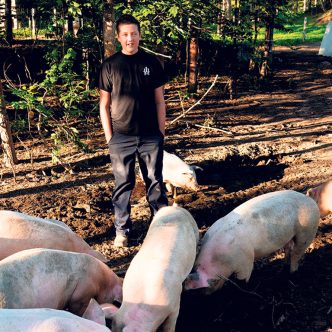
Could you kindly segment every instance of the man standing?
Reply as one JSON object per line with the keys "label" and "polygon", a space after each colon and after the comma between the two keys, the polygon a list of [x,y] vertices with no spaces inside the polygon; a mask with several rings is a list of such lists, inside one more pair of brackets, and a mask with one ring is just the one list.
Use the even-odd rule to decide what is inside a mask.
{"label": "man standing", "polygon": [[115,187],[113,192],[112,201],[114,206],[116,235],[114,245],[119,247],[127,246],[132,226],[130,218],[130,196],[135,184],[135,159],[137,154],[138,161],[146,187],[147,197],[152,215],[160,208],[168,204],[162,181],[162,166],[166,111],[163,90],[166,78],[160,62],[153,56],[139,49],[139,42],[141,38],[140,24],[133,16],[126,14],[120,17],[116,23],[117,38],[121,45],[122,49],[104,61],[101,69],[99,81],[100,95],[100,116],[110,154],[115,181]]}

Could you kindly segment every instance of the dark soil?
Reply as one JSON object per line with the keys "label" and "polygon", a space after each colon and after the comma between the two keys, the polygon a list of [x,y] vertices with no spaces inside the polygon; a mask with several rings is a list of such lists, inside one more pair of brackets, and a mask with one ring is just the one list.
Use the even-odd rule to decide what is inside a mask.
{"label": "dark soil", "polygon": [[[259,89],[244,76],[240,79],[237,98],[231,100],[225,99],[224,84],[219,81],[203,101],[178,122],[167,126],[165,149],[178,155],[189,163],[201,166],[204,170],[197,173],[201,190],[196,193],[181,191],[177,202],[193,214],[202,233],[215,221],[243,202],[257,195],[283,189],[292,189],[302,192],[332,177],[332,59],[318,56],[318,45],[309,45],[292,50],[280,47],[275,54],[275,73],[270,82],[265,84]],[[94,149],[94,154],[82,154],[69,145],[65,147],[62,156],[74,169],[74,174],[65,171],[63,167],[53,165],[44,145],[36,139],[16,141],[16,149],[21,162],[16,167],[16,183],[10,170],[3,168],[0,183],[0,208],[21,211],[35,216],[62,220],[94,247],[110,259],[116,272],[123,276],[134,254],[138,251],[146,233],[150,216],[145,197],[144,187],[139,177],[132,198],[132,215],[135,237],[129,248],[117,249],[112,246],[114,235],[111,196],[114,182],[106,146],[98,117],[90,121],[91,128],[82,139]],[[215,294],[208,296],[192,293],[183,294],[181,308],[177,326],[177,331],[315,331],[328,331],[332,324],[332,293],[329,289],[332,282],[332,234],[332,216],[322,219],[315,241],[308,250],[298,272],[290,277],[284,264],[282,251],[257,262],[248,285],[233,279]],[[168,123],[182,113],[176,90],[169,85],[166,90],[168,109]],[[200,95],[208,88],[214,78],[202,84]],[[209,126],[215,129],[202,128],[196,125]],[[195,101],[187,103],[187,108]]]}

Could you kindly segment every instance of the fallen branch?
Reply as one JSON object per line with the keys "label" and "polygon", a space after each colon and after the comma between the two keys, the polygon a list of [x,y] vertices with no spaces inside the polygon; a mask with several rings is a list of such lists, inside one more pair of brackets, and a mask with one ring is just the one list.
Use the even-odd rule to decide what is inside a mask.
{"label": "fallen branch", "polygon": [[212,89],[216,82],[218,78],[218,76],[217,74],[212,84],[211,85],[200,99],[193,105],[188,109],[185,111],[179,116],[170,122],[169,124],[173,124],[174,123],[183,117],[189,112],[196,106],[200,104],[201,102],[210,91]]}
{"label": "fallen branch", "polygon": [[233,285],[239,290],[244,293],[252,295],[257,297],[261,299],[264,299],[262,298],[264,297],[259,294],[255,292],[251,291],[244,290],[244,289],[240,287],[237,283],[226,277],[220,274],[221,275],[218,275],[219,278],[224,280],[232,284]]}
{"label": "fallen branch", "polygon": [[147,48],[140,46],[140,48],[141,48],[148,52],[149,53],[162,57],[170,59],[173,57],[170,56],[155,52]]}
{"label": "fallen branch", "polygon": [[232,132],[228,131],[218,128],[210,127],[211,126],[206,126],[202,125],[194,124],[194,126],[202,128],[211,129],[211,130],[220,131],[228,135],[234,136],[234,134]]}

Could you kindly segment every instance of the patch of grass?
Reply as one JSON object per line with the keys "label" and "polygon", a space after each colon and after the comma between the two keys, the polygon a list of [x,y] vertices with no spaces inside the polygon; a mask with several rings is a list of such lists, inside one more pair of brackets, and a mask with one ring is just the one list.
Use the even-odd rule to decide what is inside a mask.
{"label": "patch of grass", "polygon": [[[326,27],[325,23],[322,24],[318,23],[314,17],[308,16],[307,17],[306,35],[304,37],[303,30],[304,16],[300,16],[299,18],[294,18],[294,22],[285,25],[285,30],[274,29],[274,45],[293,46],[301,44],[306,43],[320,42],[324,34]],[[262,41],[264,40],[264,30],[259,35],[259,40]]]}

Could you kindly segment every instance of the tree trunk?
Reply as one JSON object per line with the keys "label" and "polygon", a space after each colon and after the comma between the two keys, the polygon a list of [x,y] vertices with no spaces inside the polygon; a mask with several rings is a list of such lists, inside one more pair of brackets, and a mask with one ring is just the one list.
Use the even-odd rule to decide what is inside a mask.
{"label": "tree trunk", "polygon": [[13,24],[13,28],[16,29],[18,28],[18,21],[17,16],[18,18],[16,4],[16,0],[12,0],[12,10]]}
{"label": "tree trunk", "polygon": [[196,93],[197,91],[198,77],[198,55],[199,51],[198,46],[198,32],[196,28],[195,28],[191,25],[190,33],[189,46],[189,62],[188,71],[189,69],[188,76],[188,92],[191,93]]}
{"label": "tree trunk", "polygon": [[72,33],[70,34],[74,35],[74,24],[73,24],[74,22],[73,17],[72,15],[68,13],[67,26],[68,33]]}
{"label": "tree trunk", "polygon": [[274,24],[275,12],[275,8],[273,8],[270,14],[270,16],[267,22],[266,23],[265,44],[262,65],[260,73],[261,77],[266,77],[269,73],[271,69],[272,61],[272,56],[273,38]]}
{"label": "tree trunk", "polygon": [[225,11],[225,15],[226,19],[231,20],[232,16],[232,7],[231,0],[224,0]]}
{"label": "tree trunk", "polygon": [[2,82],[0,80],[0,98],[1,102],[0,107],[0,140],[4,154],[4,165],[7,167],[11,167],[18,162],[16,155],[12,138],[11,131],[7,114],[6,110],[5,103],[2,86]]}
{"label": "tree trunk", "polygon": [[222,4],[224,0],[219,0],[217,4],[217,34],[220,35],[222,34],[222,18],[223,14],[222,9]]}
{"label": "tree trunk", "polygon": [[114,5],[113,0],[105,0],[105,3],[103,19],[103,36],[104,52],[104,56],[105,58],[110,56],[114,54],[116,50],[115,43],[114,21]]}
{"label": "tree trunk", "polygon": [[13,26],[12,17],[11,4],[12,6],[11,0],[5,0],[5,19],[6,37],[6,41],[11,45],[13,41]]}
{"label": "tree trunk", "polygon": [[271,72],[272,62],[272,58],[273,36],[275,22],[276,12],[276,1],[274,0],[269,3],[268,12],[268,16],[266,22],[265,43],[264,49],[263,60],[261,69],[260,73],[261,77],[265,77]]}
{"label": "tree trunk", "polygon": [[254,36],[253,43],[254,47],[256,47],[258,35],[258,23],[259,15],[258,10],[256,6],[256,3],[254,3],[252,9],[254,13],[254,25],[253,23]]}
{"label": "tree trunk", "polygon": [[35,39],[36,37],[36,25],[35,14],[35,10],[33,7],[31,10],[31,28],[32,38]]}

